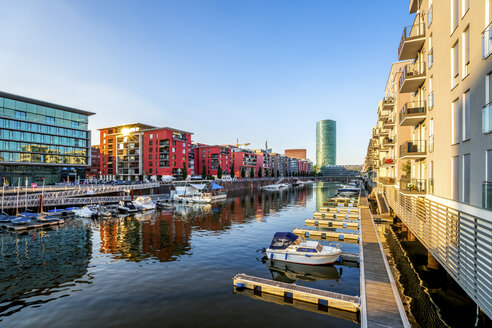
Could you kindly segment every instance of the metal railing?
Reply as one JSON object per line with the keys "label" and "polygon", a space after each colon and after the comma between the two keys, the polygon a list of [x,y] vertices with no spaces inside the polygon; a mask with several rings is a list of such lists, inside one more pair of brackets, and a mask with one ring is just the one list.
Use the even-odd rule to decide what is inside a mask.
{"label": "metal railing", "polygon": [[398,50],[398,54],[400,54],[404,45],[404,43],[410,40],[415,38],[424,37],[425,35],[425,24],[423,23],[418,23],[413,25],[404,27],[402,36],[399,45]]}
{"label": "metal railing", "polygon": [[400,147],[400,158],[405,156],[412,155],[426,155],[426,144],[425,140],[418,140],[414,141],[407,141],[401,144]]}
{"label": "metal railing", "polygon": [[383,184],[384,185],[394,185],[395,181],[395,179],[391,177],[379,177],[379,182]]}
{"label": "metal railing", "polygon": [[458,208],[457,203],[444,200],[432,200],[427,197],[417,197],[400,192],[397,188],[386,186],[384,190],[389,205],[396,214],[442,266],[491,319],[492,317],[492,276],[492,221],[490,212],[468,206]]}
{"label": "metal railing", "polygon": [[484,30],[482,33],[482,59],[484,59],[489,56],[492,52],[492,21]]}
{"label": "metal railing", "polygon": [[423,61],[418,61],[418,62],[411,64],[405,65],[400,76],[399,81],[399,89],[404,84],[405,80],[413,77],[418,76],[425,75],[426,71],[425,67],[425,62]]}
{"label": "metal railing", "polygon": [[400,111],[399,115],[400,125],[406,117],[417,116],[421,116],[426,114],[426,102],[424,101],[416,101],[412,102],[406,102]]}
{"label": "metal railing", "polygon": [[482,133],[488,133],[492,132],[492,103],[488,103],[487,105],[483,106],[482,111]]}
{"label": "metal railing", "polygon": [[421,194],[426,192],[426,180],[424,179],[400,179],[400,190],[404,192],[411,193],[417,193]]}

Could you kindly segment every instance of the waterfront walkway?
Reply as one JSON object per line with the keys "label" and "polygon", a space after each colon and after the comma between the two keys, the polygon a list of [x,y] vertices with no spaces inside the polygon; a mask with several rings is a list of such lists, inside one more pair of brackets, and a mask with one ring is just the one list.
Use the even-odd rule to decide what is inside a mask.
{"label": "waterfront walkway", "polygon": [[369,209],[366,192],[363,189],[360,200],[360,215],[361,251],[362,255],[361,272],[361,298],[363,299],[362,310],[363,319],[361,317],[362,327],[411,327],[408,321],[395,284],[380,243],[374,222]]}

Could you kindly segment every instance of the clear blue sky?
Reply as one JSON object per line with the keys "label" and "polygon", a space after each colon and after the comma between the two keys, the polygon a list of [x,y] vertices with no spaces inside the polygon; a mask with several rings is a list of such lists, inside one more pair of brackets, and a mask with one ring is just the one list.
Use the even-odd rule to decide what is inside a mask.
{"label": "clear blue sky", "polygon": [[130,1],[27,1],[17,0],[0,2],[0,90],[97,112],[90,120],[95,145],[99,143],[98,127],[134,122],[173,127],[194,132],[194,141],[213,144],[235,143],[236,138],[256,148],[262,147],[266,139],[275,152],[282,152],[288,148],[307,148],[309,157],[315,162],[315,122],[322,119],[337,120],[337,160],[340,165],[362,163],[376,115],[377,102],[382,98],[391,63],[397,60],[397,49],[403,27],[412,23],[407,1],[260,0]]}

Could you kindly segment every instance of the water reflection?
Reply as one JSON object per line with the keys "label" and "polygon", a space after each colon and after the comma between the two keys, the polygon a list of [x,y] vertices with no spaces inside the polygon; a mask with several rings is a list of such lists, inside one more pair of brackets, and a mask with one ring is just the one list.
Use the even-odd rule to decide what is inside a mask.
{"label": "water reflection", "polygon": [[7,316],[19,311],[25,307],[42,304],[67,295],[71,293],[69,286],[74,286],[73,282],[87,284],[91,282],[87,280],[79,280],[87,274],[92,252],[91,231],[86,228],[83,221],[74,221],[56,230],[40,231],[33,231],[25,234],[5,233],[0,233],[1,251],[0,276],[0,316]]}
{"label": "water reflection", "polygon": [[104,254],[110,254],[112,258],[138,262],[147,259],[155,259],[163,262],[174,261],[184,255],[191,255],[191,239],[193,231],[201,231],[220,232],[230,229],[233,224],[244,224],[255,221],[264,221],[265,216],[269,216],[279,212],[288,206],[305,206],[308,200],[312,199],[312,187],[298,188],[276,193],[267,192],[252,194],[232,194],[227,201],[214,204],[195,204],[177,205],[168,210],[147,212],[142,214],[99,221],[98,229],[101,241],[100,252]]}
{"label": "water reflection", "polygon": [[314,266],[270,260],[266,260],[266,265],[270,271],[272,276],[272,279],[277,281],[289,283],[323,280],[334,280],[338,282],[342,274],[342,268],[337,269],[334,265],[326,266]]}

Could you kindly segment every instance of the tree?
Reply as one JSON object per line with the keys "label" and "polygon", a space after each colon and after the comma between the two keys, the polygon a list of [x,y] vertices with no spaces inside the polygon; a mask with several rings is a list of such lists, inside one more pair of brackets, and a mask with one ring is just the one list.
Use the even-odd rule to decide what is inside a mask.
{"label": "tree", "polygon": [[255,176],[255,171],[253,167],[251,167],[250,172],[250,178],[254,178]]}
{"label": "tree", "polygon": [[408,179],[409,177],[410,179],[411,173],[411,165],[410,161],[406,160],[402,167],[402,171],[404,172]]}
{"label": "tree", "polygon": [[222,169],[220,165],[219,164],[217,171],[217,178],[220,179],[222,178]]}
{"label": "tree", "polygon": [[202,179],[205,180],[207,176],[206,167],[205,163],[203,163],[202,172]]}
{"label": "tree", "polygon": [[230,177],[233,178],[235,177],[234,164],[234,163],[231,164],[230,173]]}
{"label": "tree", "polygon": [[183,162],[182,174],[182,179],[185,180],[186,180],[187,176],[188,176],[187,171],[186,162]]}
{"label": "tree", "polygon": [[258,176],[260,179],[263,175],[262,168],[260,167],[258,171]]}
{"label": "tree", "polygon": [[241,169],[241,177],[244,178],[245,178],[246,174],[245,168],[243,166]]}

